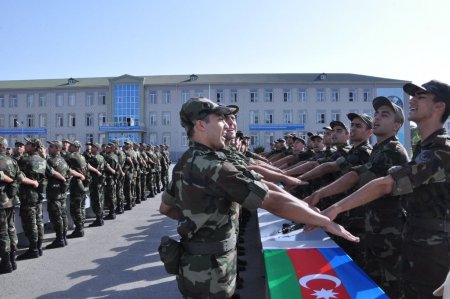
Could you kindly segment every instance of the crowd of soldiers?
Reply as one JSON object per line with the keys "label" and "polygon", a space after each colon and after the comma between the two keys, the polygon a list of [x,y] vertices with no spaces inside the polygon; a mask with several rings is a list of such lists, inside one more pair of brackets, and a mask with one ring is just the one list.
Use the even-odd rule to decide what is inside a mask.
{"label": "crowd of soldiers", "polygon": [[[235,290],[239,283],[237,272],[240,264],[236,262],[237,243],[234,236],[242,226],[234,223],[241,212],[239,207],[254,209],[260,207],[294,222],[296,228],[303,227],[299,223],[305,223],[306,232],[319,226],[342,238],[332,237],[375,282],[392,298],[431,298],[435,289],[443,282],[450,267],[450,188],[450,139],[443,125],[450,114],[450,85],[434,80],[420,86],[409,83],[403,87],[405,93],[411,96],[408,120],[416,122],[421,141],[414,148],[411,160],[396,135],[405,121],[403,109],[384,96],[377,97],[372,101],[374,118],[365,114],[351,113],[347,115],[348,121],[333,121],[319,133],[309,133],[305,139],[291,133],[271,144],[272,151],[257,155],[248,151],[248,139],[237,131],[236,114],[239,109],[236,105],[220,106],[205,98],[194,98],[185,103],[180,112],[180,121],[191,141],[190,148],[180,159],[174,168],[171,183],[163,194],[160,212],[179,221],[180,246],[178,266],[174,272],[177,276],[178,287],[185,298],[239,298]],[[342,225],[340,234],[324,224],[315,225],[317,207],[321,215]],[[360,239],[354,239],[350,233],[357,235]],[[369,142],[372,135],[375,140]]]}
{"label": "crowd of soldiers", "polygon": [[[44,233],[42,203],[46,200],[49,218],[57,237],[45,247],[48,249],[64,247],[68,245],[67,239],[83,237],[86,218],[86,200],[88,195],[91,207],[96,217],[89,227],[104,226],[104,220],[114,220],[118,214],[122,214],[167,188],[170,159],[167,145],[154,146],[125,140],[122,147],[117,140],[101,145],[97,143],[87,143],[82,153],[80,141],[59,140],[47,141],[49,147],[45,147],[40,139],[25,139],[24,142],[16,141],[14,149],[10,150],[7,139],[0,135],[0,274],[9,273],[17,268],[16,260],[36,258],[42,255],[42,244]],[[18,241],[15,226],[15,207],[19,205],[22,226],[29,245],[28,250],[16,257]],[[66,200],[70,203],[69,211],[74,224],[74,230],[68,235],[68,220],[66,208]]]}

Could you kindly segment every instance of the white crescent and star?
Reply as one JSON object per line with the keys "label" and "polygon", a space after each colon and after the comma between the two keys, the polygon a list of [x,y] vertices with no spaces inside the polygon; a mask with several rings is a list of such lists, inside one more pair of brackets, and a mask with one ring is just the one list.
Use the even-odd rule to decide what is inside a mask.
{"label": "white crescent and star", "polygon": [[310,289],[309,288],[307,283],[313,280],[327,280],[332,281],[335,285],[335,287],[330,290],[327,290],[323,288],[320,290],[314,290],[314,293],[310,295],[316,296],[317,299],[323,299],[338,298],[334,295],[338,295],[338,293],[333,292],[333,289],[340,286],[341,284],[341,280],[334,276],[326,274],[310,274],[312,275],[307,275],[300,278],[299,282],[302,287]]}

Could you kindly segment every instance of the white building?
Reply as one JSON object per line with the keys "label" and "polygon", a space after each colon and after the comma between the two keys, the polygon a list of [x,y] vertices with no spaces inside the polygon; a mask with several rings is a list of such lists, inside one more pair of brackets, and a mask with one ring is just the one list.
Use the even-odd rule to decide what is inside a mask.
{"label": "white building", "polygon": [[[110,139],[119,138],[154,144],[169,144],[174,159],[186,150],[188,142],[184,131],[179,122],[179,111],[182,104],[188,99],[195,96],[204,96],[223,105],[235,104],[241,108],[238,114],[239,129],[251,137],[252,146],[265,145],[291,131],[301,136],[309,132],[322,131],[322,127],[337,119],[349,123],[346,114],[350,112],[373,114],[371,102],[374,97],[382,95],[388,97],[408,110],[408,97],[401,88],[407,81],[341,73],[305,74],[232,74],[210,75],[124,76],[107,78],[83,78],[0,81],[0,135],[7,137],[11,144],[26,137],[37,137],[44,141],[65,138],[87,142],[91,141],[103,143]],[[406,147],[410,148],[409,121],[398,135]]]}

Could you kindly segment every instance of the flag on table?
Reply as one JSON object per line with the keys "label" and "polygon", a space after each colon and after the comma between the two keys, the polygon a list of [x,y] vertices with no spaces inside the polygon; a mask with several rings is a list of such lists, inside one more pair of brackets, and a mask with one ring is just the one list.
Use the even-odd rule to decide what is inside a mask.
{"label": "flag on table", "polygon": [[271,299],[325,299],[340,298],[362,299],[389,298],[350,258],[342,249],[338,247],[332,248],[284,249],[264,250],[264,255],[267,277]]}

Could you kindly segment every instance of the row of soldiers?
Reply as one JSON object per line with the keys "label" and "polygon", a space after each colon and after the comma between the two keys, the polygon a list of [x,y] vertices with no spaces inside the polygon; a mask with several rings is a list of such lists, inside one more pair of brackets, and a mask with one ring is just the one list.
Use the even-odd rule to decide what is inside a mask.
{"label": "row of soldiers", "polygon": [[[42,243],[44,232],[42,202],[46,199],[49,217],[56,235],[54,241],[45,247],[49,249],[67,246],[67,239],[83,237],[84,233],[86,199],[89,194],[91,206],[97,218],[88,226],[92,227],[104,225],[104,220],[114,220],[117,214],[121,214],[150,197],[150,198],[167,188],[170,159],[167,145],[153,146],[126,140],[122,147],[116,139],[108,144],[88,143],[85,151],[81,154],[81,143],[77,141],[48,141],[47,149],[39,139],[25,139],[24,143],[16,141],[14,153],[7,153],[8,140],[0,135],[0,274],[11,272],[17,268],[16,260],[36,258],[42,255]],[[15,220],[14,208],[19,204],[22,225],[29,244],[28,250],[16,258],[18,240],[14,224]],[[74,230],[68,235],[68,220],[66,210],[66,201],[70,194],[70,214],[74,223]],[[105,210],[109,211],[105,217]]]}

